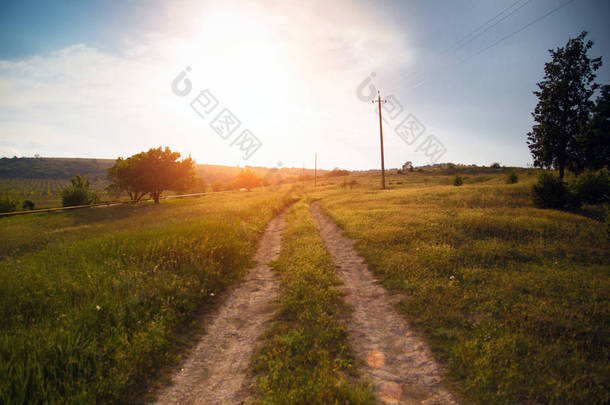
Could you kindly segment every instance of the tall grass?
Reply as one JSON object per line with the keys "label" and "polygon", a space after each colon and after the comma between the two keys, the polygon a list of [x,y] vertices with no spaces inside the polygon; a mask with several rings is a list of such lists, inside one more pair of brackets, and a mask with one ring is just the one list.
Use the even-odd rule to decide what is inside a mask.
{"label": "tall grass", "polygon": [[118,207],[5,219],[0,234],[7,243],[1,251],[0,272],[0,403],[115,403],[136,402],[145,382],[164,365],[174,360],[177,329],[188,322],[196,311],[211,303],[217,295],[241,277],[250,264],[255,245],[263,226],[288,201],[279,194],[256,192],[209,197],[192,201],[173,201],[156,206]]}
{"label": "tall grass", "polygon": [[283,236],[281,255],[274,267],[281,277],[282,294],[280,300],[281,310],[273,326],[267,334],[265,345],[255,358],[254,369],[258,376],[259,404],[364,404],[373,403],[370,390],[357,381],[352,358],[347,342],[346,332],[340,321],[347,311],[340,292],[336,286],[338,282],[330,255],[327,251],[309,211],[309,205],[303,201],[292,206],[287,215],[287,228]]}
{"label": "tall grass", "polygon": [[603,223],[577,215],[558,211],[534,209],[529,201],[526,185],[503,185],[504,175],[498,174],[495,180],[474,185],[467,182],[460,188],[445,185],[445,179],[432,180],[423,189],[419,182],[386,192],[323,190],[323,208],[354,238],[358,239],[357,248],[388,289],[406,294],[398,308],[428,339],[437,357],[447,364],[454,387],[463,394],[469,403],[513,404],[517,403],[586,404],[610,403],[610,265],[610,250]]}

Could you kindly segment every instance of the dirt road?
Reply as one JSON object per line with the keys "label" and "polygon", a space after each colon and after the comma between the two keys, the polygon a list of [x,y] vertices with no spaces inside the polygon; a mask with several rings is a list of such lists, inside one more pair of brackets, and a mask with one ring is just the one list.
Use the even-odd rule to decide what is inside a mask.
{"label": "dirt road", "polygon": [[284,227],[284,214],[270,221],[260,242],[255,258],[257,264],[250,271],[243,282],[227,295],[217,311],[204,320],[208,326],[204,335],[173,377],[174,384],[161,391],[157,397],[157,404],[233,404],[239,404],[245,401],[249,394],[250,383],[247,379],[247,372],[251,356],[257,348],[257,339],[263,333],[266,323],[274,313],[279,292],[279,284],[268,264],[279,256],[282,231]]}
{"label": "dirt road", "polygon": [[411,331],[403,318],[394,309],[386,291],[374,278],[361,257],[356,252],[353,247],[353,241],[343,236],[342,230],[321,210],[319,202],[314,202],[312,206],[312,214],[318,223],[321,234],[337,268],[338,273],[344,284],[341,288],[346,292],[346,301],[354,309],[348,324],[349,342],[357,357],[365,363],[363,372],[366,379],[373,383],[375,396],[382,404],[456,404],[455,398],[443,387],[441,369],[433,358],[426,344]]}

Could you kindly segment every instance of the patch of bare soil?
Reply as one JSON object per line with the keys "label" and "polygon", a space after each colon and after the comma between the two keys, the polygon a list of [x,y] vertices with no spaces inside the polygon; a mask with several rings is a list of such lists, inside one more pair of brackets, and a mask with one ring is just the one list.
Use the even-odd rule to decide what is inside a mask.
{"label": "patch of bare soil", "polygon": [[280,214],[269,223],[260,242],[255,258],[257,264],[249,272],[242,283],[228,294],[216,312],[205,318],[206,332],[172,378],[174,384],[162,390],[157,396],[156,404],[237,404],[244,403],[249,395],[248,369],[251,357],[257,346],[257,339],[264,331],[266,322],[270,320],[276,308],[279,291],[279,283],[268,263],[277,259],[280,251],[281,233],[284,228],[284,215]]}
{"label": "patch of bare soil", "polygon": [[363,373],[365,378],[373,383],[374,393],[378,401],[384,404],[458,404],[454,398],[443,385],[441,369],[432,356],[428,347],[409,327],[404,319],[394,308],[386,291],[375,279],[362,259],[353,248],[354,241],[344,236],[342,231],[321,209],[318,201],[311,205],[312,213],[318,224],[321,234],[337,268],[338,273],[344,284],[341,288],[346,294],[346,301],[354,310],[348,322],[349,342],[357,358],[363,361]]}

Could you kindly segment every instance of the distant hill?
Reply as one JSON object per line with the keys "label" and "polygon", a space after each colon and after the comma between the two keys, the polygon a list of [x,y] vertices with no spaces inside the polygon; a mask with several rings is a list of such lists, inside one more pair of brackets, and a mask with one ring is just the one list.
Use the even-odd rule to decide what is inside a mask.
{"label": "distant hill", "polygon": [[113,159],[62,158],[2,158],[0,161],[0,178],[27,178],[50,179],[67,179],[77,174],[86,175],[93,180],[100,180],[105,178],[106,174],[106,169],[112,165],[114,161]]}
{"label": "distant hill", "polygon": [[[106,177],[106,169],[114,163],[114,159],[66,158],[0,158],[0,178],[35,179],[69,179],[77,174],[86,175],[93,181],[103,181]],[[203,164],[196,164],[196,174],[208,184],[216,182],[223,183],[231,183],[243,168],[234,166],[226,166]],[[301,176],[303,172],[301,168],[283,168],[276,170],[263,167],[248,167],[261,177],[278,174],[285,179]],[[307,168],[304,175],[313,176],[313,170]],[[318,170],[320,176],[328,171]]]}

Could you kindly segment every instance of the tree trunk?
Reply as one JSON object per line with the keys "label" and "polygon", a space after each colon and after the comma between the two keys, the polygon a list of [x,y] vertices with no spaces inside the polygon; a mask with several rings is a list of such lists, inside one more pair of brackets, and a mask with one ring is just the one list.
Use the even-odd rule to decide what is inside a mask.
{"label": "tree trunk", "polygon": [[565,163],[564,165],[563,163],[559,165],[559,178],[562,182],[563,181],[565,168]]}
{"label": "tree trunk", "polygon": [[160,196],[160,192],[155,192],[151,193],[152,196],[155,204],[159,204]]}

